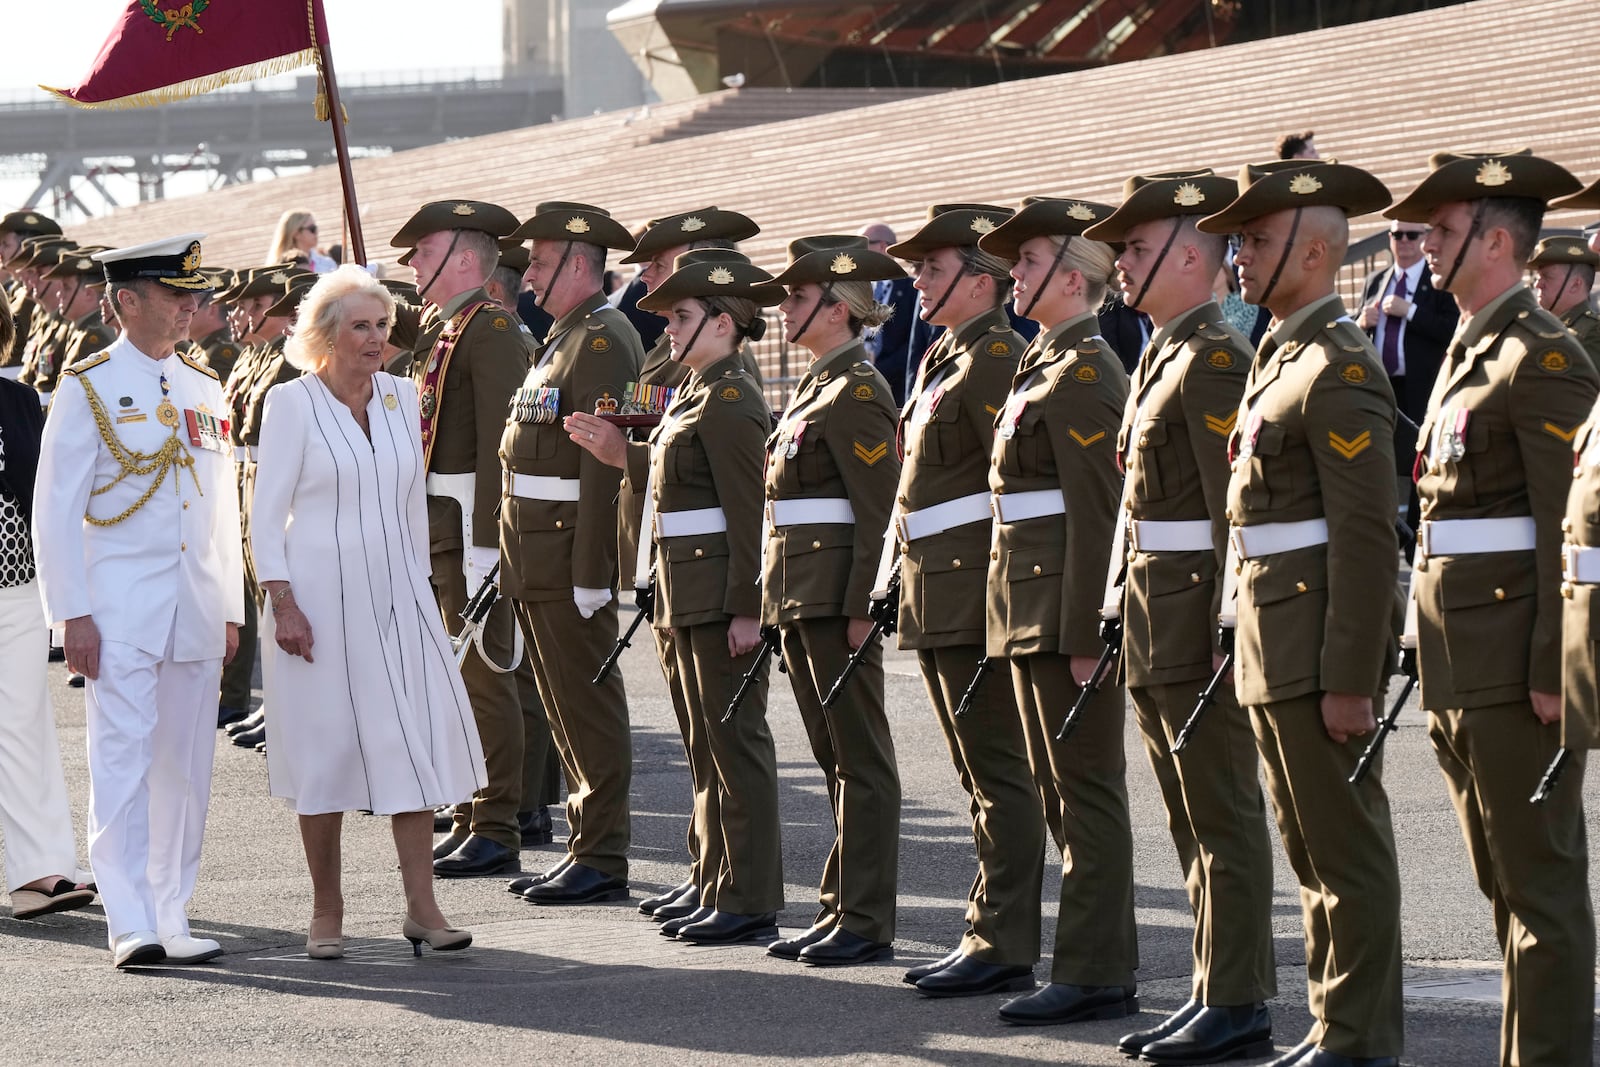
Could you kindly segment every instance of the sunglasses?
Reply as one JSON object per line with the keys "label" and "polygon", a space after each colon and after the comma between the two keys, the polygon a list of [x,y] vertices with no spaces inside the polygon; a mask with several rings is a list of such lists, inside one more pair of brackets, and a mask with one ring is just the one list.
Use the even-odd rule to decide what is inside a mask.
{"label": "sunglasses", "polygon": [[318,232],[318,226],[315,224],[308,224],[301,227],[301,230],[314,233]]}
{"label": "sunglasses", "polygon": [[1402,241],[1414,241],[1419,240],[1425,235],[1426,231],[1414,230],[1392,230],[1389,234],[1392,239]]}

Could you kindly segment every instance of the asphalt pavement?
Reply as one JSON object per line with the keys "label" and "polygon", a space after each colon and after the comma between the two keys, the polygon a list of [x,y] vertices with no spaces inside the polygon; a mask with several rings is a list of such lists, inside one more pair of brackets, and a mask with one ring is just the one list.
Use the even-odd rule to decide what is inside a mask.
{"label": "asphalt pavement", "polygon": [[[996,1017],[1003,995],[954,1000],[924,1000],[899,981],[904,968],[942,956],[957,941],[974,866],[967,805],[909,654],[888,656],[888,706],[904,788],[895,959],[843,969],[814,969],[768,957],[760,946],[703,948],[667,941],[635,908],[637,901],[681,880],[690,792],[684,755],[650,642],[637,642],[623,658],[634,744],[632,902],[570,908],[536,908],[504,892],[505,878],[440,881],[439,901],[452,923],[475,933],[469,951],[414,957],[399,933],[405,905],[386,819],[352,814],[344,830],[346,959],[314,962],[303,954],[311,895],[293,813],[268,795],[265,757],[230,745],[220,732],[202,871],[189,911],[196,936],[217,937],[227,954],[209,965],[114,971],[99,907],[20,923],[0,908],[0,997],[12,1022],[0,1037],[0,1061],[249,1064],[755,1064],[780,1062],[915,1064],[1128,1064],[1112,1047],[1119,1034],[1150,1025],[1188,998],[1191,918],[1158,794],[1130,713],[1126,741],[1135,843],[1142,1016],[1045,1028],[1010,1028]],[[1402,867],[1408,1065],[1487,1065],[1497,1060],[1500,979],[1490,909],[1473,882],[1458,827],[1413,700],[1387,747],[1385,767]],[[779,921],[787,931],[807,927],[815,913],[815,884],[833,835],[823,779],[813,762],[786,679],[775,676],[768,715],[777,743],[787,906]],[[1278,996],[1271,1004],[1278,1049],[1294,1045],[1306,1032],[1304,949],[1297,890],[1273,831]],[[80,844],[88,789],[82,690],[68,689],[64,667],[51,665],[51,686]],[[1052,846],[1041,894],[1046,914],[1039,979],[1047,982],[1059,863]],[[561,858],[565,824],[558,811],[557,844],[523,851],[524,870],[541,871]],[[1583,787],[1591,824],[1600,799],[1592,774]]]}

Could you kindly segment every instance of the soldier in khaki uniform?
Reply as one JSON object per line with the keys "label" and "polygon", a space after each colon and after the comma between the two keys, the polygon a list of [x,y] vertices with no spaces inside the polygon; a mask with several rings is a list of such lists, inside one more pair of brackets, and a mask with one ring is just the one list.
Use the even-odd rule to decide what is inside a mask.
{"label": "soldier in khaki uniform", "polygon": [[[1003,1004],[999,1017],[1013,1024],[1038,1025],[1117,1017],[1137,1008],[1134,986],[1137,950],[1132,908],[1132,849],[1123,752],[1124,692],[1112,677],[1091,697],[1078,731],[1064,741],[1056,737],[1065,715],[1092,676],[1104,645],[1098,630],[1121,481],[1115,453],[1116,430],[1127,395],[1127,375],[1099,332],[1096,316],[1113,270],[1111,248],[1081,236],[1088,226],[1112,213],[1108,206],[1075,199],[1028,198],[1017,215],[982,239],[979,247],[1012,262],[1013,308],[1041,325],[999,397],[986,476],[995,523],[987,566],[986,651],[1005,670],[996,689],[1012,689],[1034,782],[1054,820],[1049,823],[1063,860],[1050,980],[1043,988]],[[974,368],[1010,359],[988,338],[971,355]],[[928,362],[918,402],[938,371],[937,352]]]}
{"label": "soldier in khaki uniform", "polygon": [[1553,237],[1540,241],[1527,265],[1534,273],[1533,288],[1541,307],[1557,317],[1575,336],[1593,362],[1600,361],[1600,317],[1590,296],[1600,262],[1600,255],[1588,247],[1581,237]]}
{"label": "soldier in khaki uniform", "polygon": [[16,381],[20,373],[23,351],[31,329],[31,320],[37,306],[27,288],[18,259],[24,241],[37,237],[61,236],[61,227],[52,219],[35,210],[12,211],[0,218],[0,270],[8,275],[3,299],[8,300],[15,331],[15,341],[8,351],[0,353],[0,375]]}
{"label": "soldier in khaki uniform", "polygon": [[[428,472],[427,496],[434,591],[449,631],[461,629],[460,610],[501,561],[496,513],[500,501],[499,440],[512,395],[527,372],[528,354],[516,317],[492,302],[483,286],[500,261],[499,241],[518,227],[514,214],[495,204],[453,199],[424,204],[390,240],[394,247],[408,248],[420,295],[434,311],[417,337],[407,341],[416,356],[413,373],[418,385],[422,444]],[[487,784],[455,812],[452,830],[434,849],[434,872],[444,878],[520,871],[524,727],[515,674],[514,622],[509,601],[491,608],[479,643],[463,662],[462,673],[484,748]]]}
{"label": "soldier in khaki uniform", "polygon": [[[39,383],[48,377],[52,382],[60,348],[72,325],[61,313],[59,300],[62,287],[61,279],[50,274],[65,255],[76,250],[76,243],[51,237],[30,243],[18,259],[37,306],[27,341],[22,350],[22,366],[18,381],[39,391]],[[49,393],[41,393],[41,406],[48,405]]]}
{"label": "soldier in khaki uniform", "polygon": [[1127,473],[1122,541],[1127,550],[1110,567],[1127,569],[1118,605],[1123,622],[1122,665],[1185,878],[1195,922],[1191,999],[1161,1024],[1123,1037],[1118,1050],[1157,1063],[1199,1063],[1270,1052],[1270,1020],[1264,1002],[1276,994],[1271,922],[1273,864],[1250,719],[1225,685],[1180,754],[1172,747],[1222,656],[1217,627],[1227,545],[1228,436],[1232,432],[1253,353],[1247,340],[1225,322],[1211,287],[1224,262],[1225,238],[1197,231],[1195,221],[1236,198],[1236,183],[1205,169],[1129,178],[1122,206],[1084,235],[1125,246],[1116,263],[1125,304],[1150,316],[1156,330],[1134,375],[1116,446]]}
{"label": "soldier in khaki uniform", "polygon": [[106,324],[100,310],[100,297],[104,283],[104,272],[90,256],[106,249],[95,246],[72,249],[44,271],[45,276],[57,284],[57,305],[61,331],[55,348],[41,363],[35,375],[34,385],[44,403],[48,403],[63,369],[105,349],[117,337],[117,331]]}
{"label": "soldier in khaki uniform", "polygon": [[1502,1065],[1577,1064],[1593,1060],[1595,942],[1579,764],[1546,805],[1532,806],[1526,799],[1560,744],[1562,514],[1571,484],[1573,438],[1595,404],[1597,369],[1572,334],[1522,283],[1549,198],[1577,191],[1581,183],[1560,166],[1525,152],[1511,154],[1437,153],[1426,178],[1387,215],[1432,226],[1422,246],[1437,287],[1456,296],[1463,318],[1440,371],[1419,436],[1417,483],[1422,517],[1414,581],[1422,707],[1429,712],[1429,734],[1458,816],[1480,889],[1494,905],[1496,933],[1504,954]]}
{"label": "soldier in khaki uniform", "polygon": [[1396,401],[1379,357],[1337,297],[1335,283],[1348,243],[1348,217],[1387,207],[1391,196],[1378,180],[1353,166],[1293,159],[1243,168],[1238,199],[1197,224],[1201,232],[1242,235],[1236,262],[1245,299],[1271,310],[1275,323],[1257,350],[1230,443],[1233,461],[1227,511],[1238,586],[1235,683],[1239,703],[1248,708],[1286,852],[1300,884],[1307,948],[1308,997],[1315,1024],[1305,1040],[1273,1063],[1278,1067],[1395,1067],[1402,1045],[1399,883],[1390,812],[1378,765],[1357,789],[1346,782],[1362,752],[1393,665],[1398,559],[1393,442]]}
{"label": "soldier in khaki uniform", "polygon": [[[736,249],[738,241],[759,234],[759,227],[745,215],[712,206],[651,221],[631,253],[620,261],[624,264],[643,264],[639,276],[648,292],[653,292],[673,273],[677,256],[698,249]],[[618,559],[620,588],[645,589],[649,573],[635,574],[645,495],[640,489],[647,478],[646,459],[639,450],[630,450],[631,465],[626,469],[618,497]],[[640,912],[665,922],[688,916],[702,906],[698,889],[706,877],[715,878],[715,872],[704,872],[705,858],[698,852],[702,835],[698,824],[699,804],[693,805],[686,839],[691,864],[687,878],[660,894],[640,901]],[[634,412],[659,414],[671,402],[671,395],[690,374],[687,365],[671,357],[671,339],[664,333],[645,356],[636,382],[650,391],[636,389],[632,402]],[[715,769],[697,760],[688,745],[690,719],[668,628],[651,627],[659,658],[685,746],[694,795],[715,787]],[[760,376],[747,347],[740,346],[741,362],[759,386]]]}
{"label": "soldier in khaki uniform", "polygon": [[814,758],[825,777],[836,835],[821,874],[818,913],[808,929],[768,945],[771,956],[823,966],[857,963],[886,953],[894,936],[901,793],[893,743],[885,712],[881,645],[870,648],[831,708],[822,703],[871,628],[870,602],[900,466],[895,444],[892,393],[860,341],[864,327],[885,321],[889,310],[872,300],[872,280],[905,276],[899,266],[855,237],[824,236],[799,239],[789,244],[790,265],[775,279],[790,290],[780,309],[786,340],[811,353],[807,367],[769,444],[766,470],[767,534],[762,585],[762,623],[779,628],[784,663]]}
{"label": "soldier in khaki uniform", "polygon": [[732,720],[722,719],[760,647],[764,443],[771,429],[770,411],[757,381],[742,367],[744,341],[760,339],[767,325],[760,308],[781,302],[785,291],[739,253],[714,249],[687,252],[676,260],[677,270],[640,301],[640,307],[665,315],[674,360],[691,369],[647,444],[626,442],[621,431],[594,415],[576,411],[567,421],[575,441],[613,466],[625,466],[626,453],[648,453],[648,514],[655,548],[657,579],[653,624],[673,631],[672,649],[688,708],[686,742],[692,762],[704,764],[710,780],[696,782],[694,823],[701,837],[694,852],[701,864],[697,910],[663,922],[661,933],[695,944],[724,944],[777,938],[776,914],[784,900],[775,749],[766,720],[766,672],[764,668]]}
{"label": "soldier in khaki uniform", "polygon": [[555,321],[511,407],[500,446],[505,488],[500,524],[503,556],[502,587],[513,600],[535,663],[541,695],[568,780],[568,855],[522,894],[532,903],[557,905],[621,899],[627,895],[631,750],[625,689],[618,671],[597,687],[591,681],[618,637],[616,533],[619,473],[571,442],[561,423],[567,414],[616,411],[628,382],[636,381],[643,354],[637,333],[601,290],[607,248],[631,251],[635,243],[625,228],[601,209],[582,204],[546,202],[511,236],[533,242],[526,280]]}

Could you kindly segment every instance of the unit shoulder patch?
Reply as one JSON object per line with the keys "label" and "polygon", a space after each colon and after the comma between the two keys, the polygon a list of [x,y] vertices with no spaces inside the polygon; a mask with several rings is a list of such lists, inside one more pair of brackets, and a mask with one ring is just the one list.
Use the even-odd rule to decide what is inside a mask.
{"label": "unit shoulder patch", "polygon": [[609,351],[612,346],[610,339],[602,335],[597,335],[590,339],[587,347],[592,351],[602,353]]}
{"label": "unit shoulder patch", "polygon": [[736,403],[744,398],[744,390],[738,385],[730,383],[721,386],[717,391],[718,400],[729,403]]}
{"label": "unit shoulder patch", "polygon": [[992,340],[985,345],[985,350],[988,355],[998,357],[1004,357],[1008,356],[1012,353],[1013,349],[1012,345],[1008,342],[1003,340]]}
{"label": "unit shoulder patch", "polygon": [[1233,352],[1225,348],[1211,348],[1203,357],[1205,364],[1215,370],[1224,371],[1233,369],[1237,361]]}
{"label": "unit shoulder patch", "polygon": [[1099,369],[1093,365],[1085,363],[1072,369],[1072,377],[1077,381],[1084,384],[1095,384],[1102,378]]}
{"label": "unit shoulder patch", "polygon": [[1571,367],[1570,357],[1564,352],[1557,349],[1551,349],[1538,356],[1538,365],[1545,371],[1552,374],[1563,374]]}
{"label": "unit shoulder patch", "polygon": [[875,386],[869,383],[863,382],[855,385],[851,390],[851,394],[856,400],[866,402],[876,399],[877,393]]}
{"label": "unit shoulder patch", "polygon": [[1337,372],[1340,379],[1350,385],[1364,385],[1370,378],[1370,372],[1363,362],[1351,360],[1340,365]]}
{"label": "unit shoulder patch", "polygon": [[495,314],[489,320],[490,326],[497,331],[502,332],[508,332],[511,328],[511,320],[506,314]]}

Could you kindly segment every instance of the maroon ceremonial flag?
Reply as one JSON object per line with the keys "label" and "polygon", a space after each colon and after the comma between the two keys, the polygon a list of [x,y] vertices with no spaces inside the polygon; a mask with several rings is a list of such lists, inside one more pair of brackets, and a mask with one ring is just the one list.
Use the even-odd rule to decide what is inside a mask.
{"label": "maroon ceremonial flag", "polygon": [[40,86],[70,103],[83,107],[124,108],[164,103],[208,92],[226,85],[281,73],[315,63],[317,39],[325,35],[322,0],[143,0],[131,0],[99,52],[87,77],[77,86],[64,89]]}

